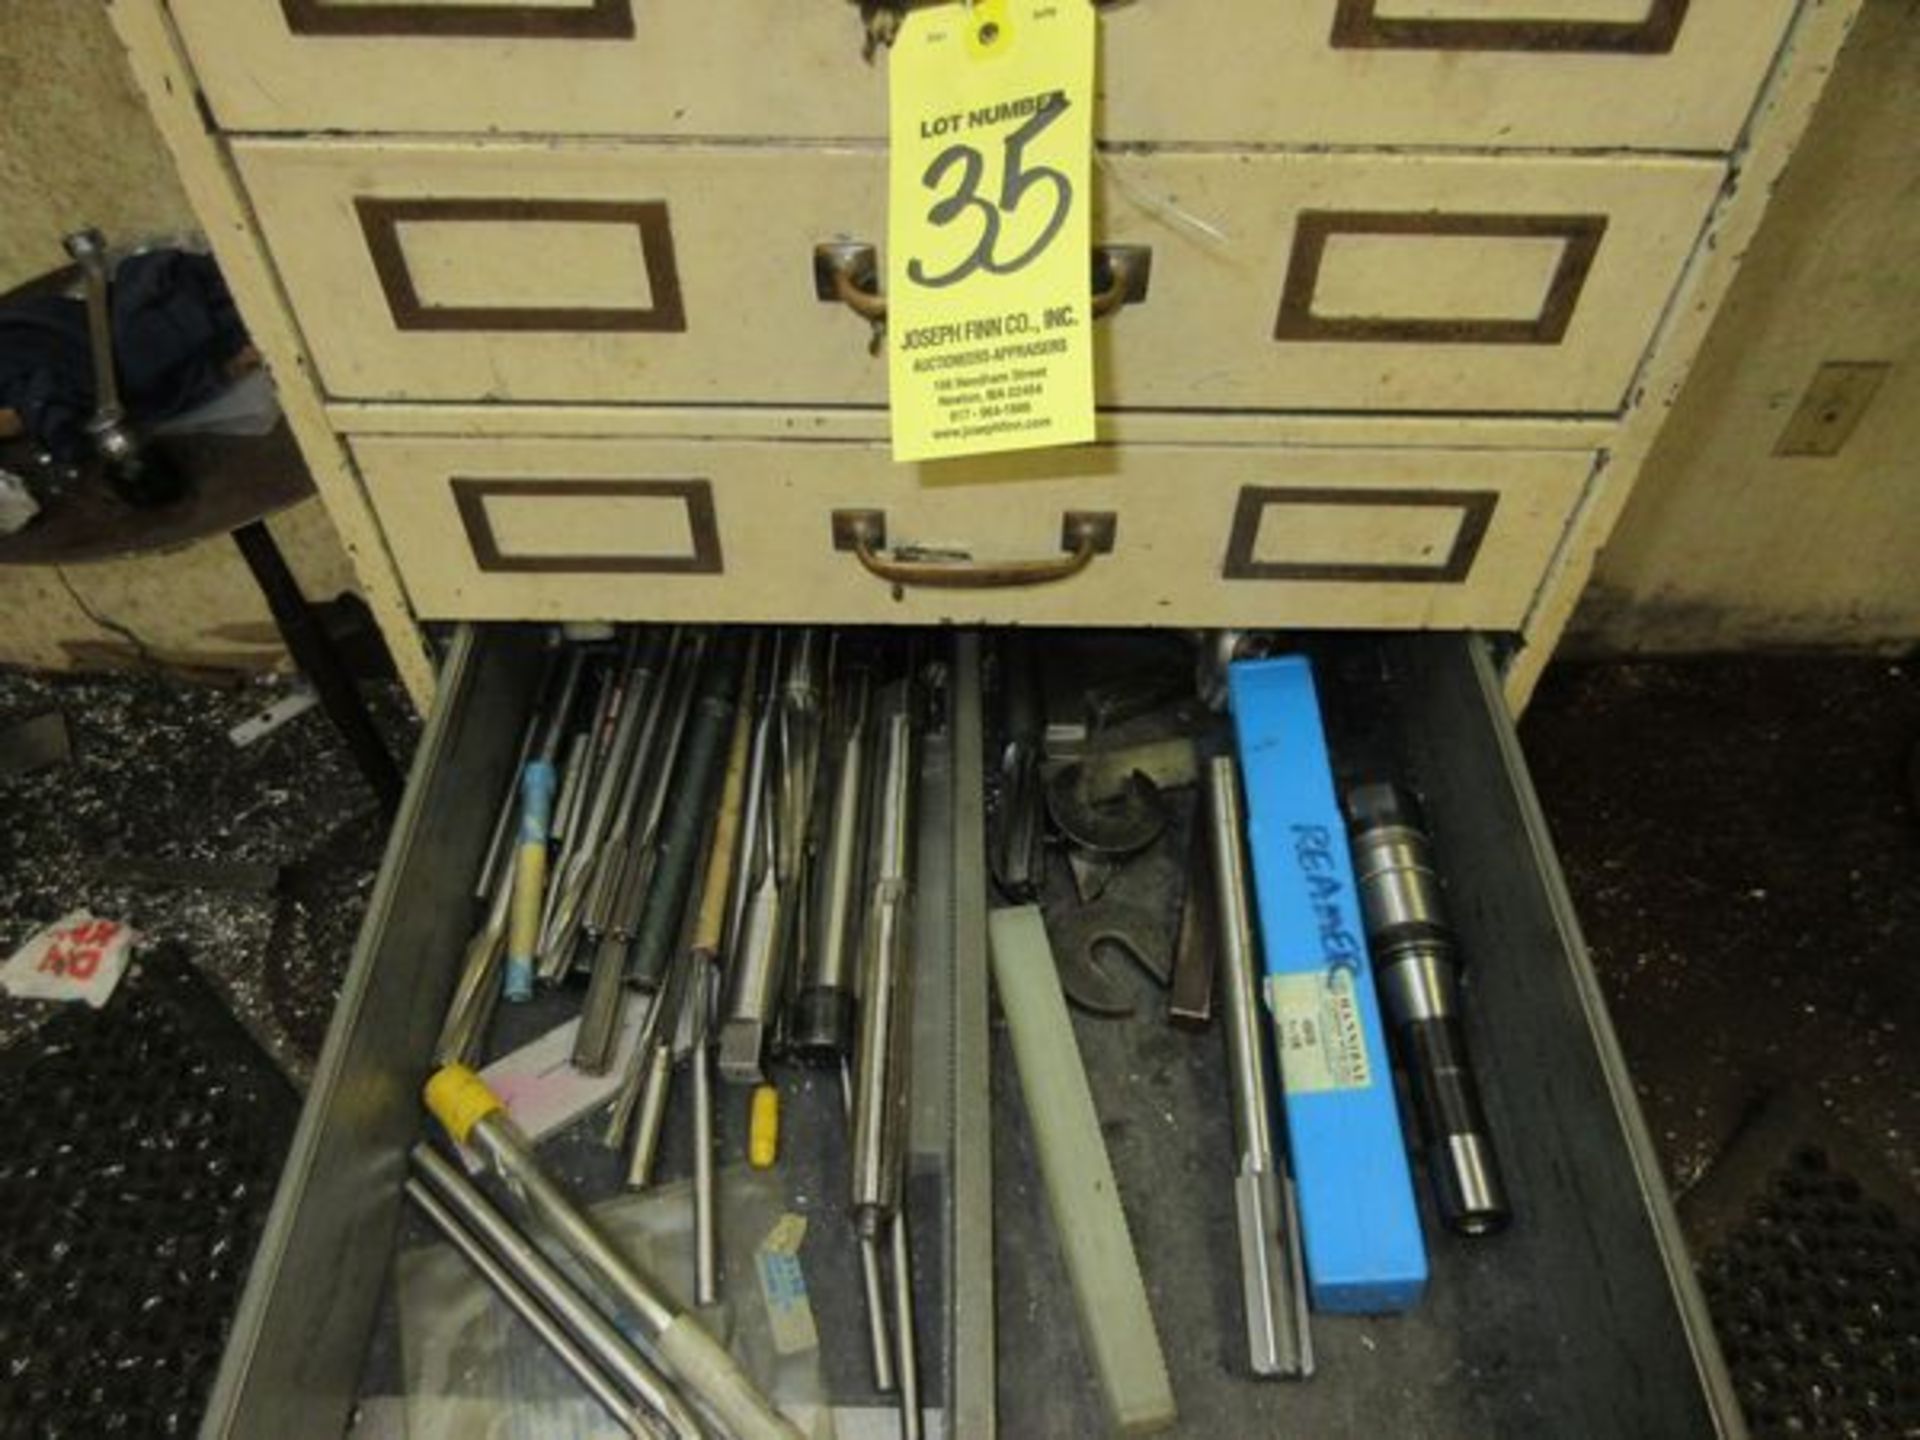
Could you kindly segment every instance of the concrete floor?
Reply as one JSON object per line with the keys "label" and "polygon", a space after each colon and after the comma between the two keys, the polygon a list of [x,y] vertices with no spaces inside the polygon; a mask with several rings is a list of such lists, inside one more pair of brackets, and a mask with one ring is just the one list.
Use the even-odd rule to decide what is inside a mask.
{"label": "concrete floor", "polygon": [[[43,926],[78,908],[132,923],[148,940],[182,942],[279,1068],[303,1086],[315,1059],[384,846],[385,823],[327,718],[315,707],[245,749],[232,745],[227,731],[287,692],[284,680],[215,687],[144,677],[73,678],[0,670],[0,727],[52,709],[66,716],[74,754],[70,763],[0,783],[0,804],[9,822],[0,832],[0,959]],[[409,754],[417,728],[394,686],[373,689],[374,712],[397,756]],[[0,1047],[31,1035],[50,1007],[0,995]]]}
{"label": "concrete floor", "polygon": [[1678,1194],[1697,1184],[1748,1116],[1776,1096],[1794,1092],[1844,1127],[1910,1189],[1920,1190],[1920,900],[1920,804],[1912,762],[1920,736],[1920,670],[1879,660],[1840,658],[1728,659],[1559,666],[1550,671],[1521,729],[1527,753],[1646,1112]]}
{"label": "concrete floor", "polygon": [[[1550,672],[1521,732],[1644,1105],[1676,1191],[1694,1188],[1756,1107],[1774,1094],[1796,1092],[1859,1138],[1906,1187],[1920,1189],[1920,1072],[1906,1062],[1920,1028],[1920,838],[1909,758],[1920,729],[1920,676],[1885,661],[1793,658],[1563,665]],[[0,671],[0,725],[52,707],[69,716],[77,752],[73,764],[0,784],[0,952],[80,904],[188,945],[257,1040],[296,1082],[309,1073],[380,855],[383,833],[372,803],[322,714],[313,710],[253,747],[236,751],[225,732],[275,693],[259,684],[224,691],[144,679],[61,680]],[[126,862],[144,857],[214,864],[200,885],[129,879]],[[38,1024],[39,1008],[0,997],[0,1046],[22,1043]],[[415,732],[393,693],[380,694],[375,708],[400,754]],[[257,866],[283,867],[277,891],[261,890]],[[235,861],[257,868],[223,882],[217,866]]]}

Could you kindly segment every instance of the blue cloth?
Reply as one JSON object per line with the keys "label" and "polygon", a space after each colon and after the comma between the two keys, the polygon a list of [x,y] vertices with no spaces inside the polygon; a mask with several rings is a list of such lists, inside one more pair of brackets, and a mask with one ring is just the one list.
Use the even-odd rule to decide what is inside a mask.
{"label": "blue cloth", "polygon": [[[122,406],[136,425],[154,423],[202,404],[226,385],[225,365],[248,344],[246,332],[215,263],[209,257],[179,250],[157,250],[127,257],[117,267],[108,293]],[[50,294],[0,306],[0,407],[16,411],[31,438],[64,462],[86,454],[85,425],[96,403],[85,302]]]}

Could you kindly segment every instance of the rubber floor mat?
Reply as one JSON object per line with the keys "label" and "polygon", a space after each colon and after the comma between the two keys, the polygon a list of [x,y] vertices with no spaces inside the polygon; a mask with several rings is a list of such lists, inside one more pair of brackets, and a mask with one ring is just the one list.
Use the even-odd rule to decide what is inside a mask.
{"label": "rubber floor mat", "polygon": [[1796,1101],[1768,1112],[1732,1145],[1725,1164],[1681,1207],[1700,1257],[1699,1274],[1749,1428],[1755,1437],[1920,1437],[1920,1233],[1914,1200],[1848,1133],[1835,1127],[1812,1104]]}
{"label": "rubber floor mat", "polygon": [[0,1436],[19,1437],[185,1436],[197,1429],[226,1334],[298,1115],[299,1098],[181,953],[166,949],[143,957],[102,1011],[67,1006],[36,1033],[0,1054],[0,1337]]}

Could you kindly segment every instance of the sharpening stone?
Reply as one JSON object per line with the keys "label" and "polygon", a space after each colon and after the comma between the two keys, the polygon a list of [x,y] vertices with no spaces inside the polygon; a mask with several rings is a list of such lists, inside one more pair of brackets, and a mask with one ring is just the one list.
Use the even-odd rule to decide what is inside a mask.
{"label": "sharpening stone", "polygon": [[1312,1305],[1317,1310],[1353,1313],[1397,1312],[1417,1303],[1426,1285],[1427,1262],[1347,843],[1310,664],[1302,657],[1235,662],[1229,668],[1229,694],[1246,802],[1248,844],[1266,977],[1265,992],[1279,1063]]}
{"label": "sharpening stone", "polygon": [[988,915],[992,970],[1006,1021],[1055,1230],[1066,1259],[1080,1323],[1115,1429],[1135,1435],[1172,1424],[1176,1411],[1167,1369],[1040,909],[1026,906],[997,909]]}

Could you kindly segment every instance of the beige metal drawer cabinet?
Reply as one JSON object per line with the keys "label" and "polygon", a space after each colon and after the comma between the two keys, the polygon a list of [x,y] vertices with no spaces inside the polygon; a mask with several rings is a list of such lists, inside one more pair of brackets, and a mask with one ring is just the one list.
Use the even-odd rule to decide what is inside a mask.
{"label": "beige metal drawer cabinet", "polygon": [[[879,241],[885,233],[885,156],[875,149],[248,141],[235,147],[240,169],[330,397],[354,400],[885,405],[885,361],[870,354],[867,322],[818,294],[812,256],[822,242]],[[1137,409],[1615,414],[1724,178],[1724,163],[1707,160],[1300,154],[1247,151],[1106,155],[1099,172],[1096,241],[1149,255],[1142,291],[1100,325],[1099,403]]]}
{"label": "beige metal drawer cabinet", "polygon": [[[1793,0],[1204,0],[1137,0],[1105,8],[1101,134],[1114,141],[1715,151],[1732,147],[1794,10]],[[195,0],[171,5],[219,126],[236,131],[509,132],[828,140],[881,137],[885,123],[885,68],[867,63],[859,7],[842,0]]]}
{"label": "beige metal drawer cabinet", "polygon": [[[1596,462],[1592,452],[1374,450],[1153,444],[1085,446],[1066,459],[1040,454],[918,466],[893,465],[884,442],[356,436],[351,446],[416,607],[424,614],[479,619],[603,615],[611,618],[1076,624],[1089,612],[1140,625],[1258,625],[1282,607],[1302,625],[1511,630],[1518,626]],[[1060,568],[1075,523],[1099,525],[1098,551],[1071,580],[1016,588],[960,589],[879,583],[845,545],[853,519],[875,522],[887,551],[928,556],[957,571],[1009,562]]]}
{"label": "beige metal drawer cabinet", "polygon": [[[885,450],[885,365],[868,347],[885,276],[885,56],[867,57],[868,17],[900,7],[835,0],[114,0],[113,14],[250,323],[281,381],[292,423],[410,686],[424,699],[435,683],[421,622],[471,617],[766,619],[1489,629],[1507,632],[1511,694],[1523,699],[1558,637],[1754,227],[1860,0],[1141,0],[1101,6],[1090,300],[1097,300],[1098,447],[935,472],[891,465]],[[1086,516],[1104,517],[1100,553],[1077,557]],[[984,591],[978,566],[1018,586]]]}

